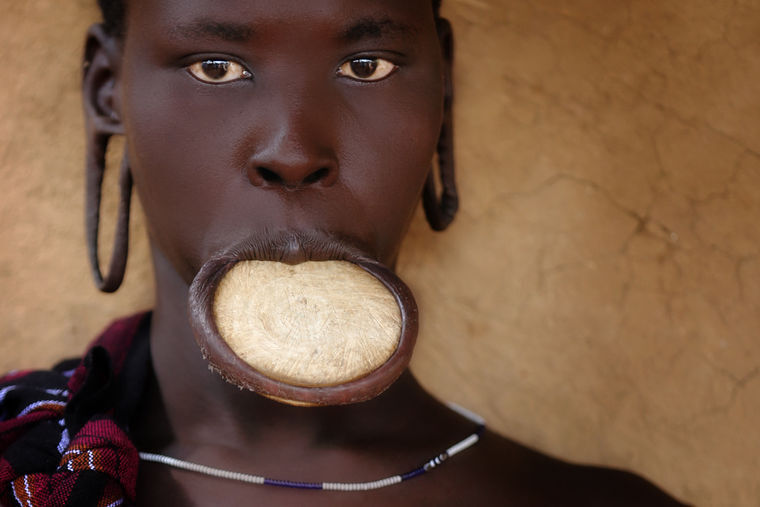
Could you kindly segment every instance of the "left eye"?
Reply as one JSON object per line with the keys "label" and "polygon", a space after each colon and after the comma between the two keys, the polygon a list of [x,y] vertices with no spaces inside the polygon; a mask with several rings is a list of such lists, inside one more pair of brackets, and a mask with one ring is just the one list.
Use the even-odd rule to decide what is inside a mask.
{"label": "left eye", "polygon": [[253,75],[240,64],[234,61],[218,59],[208,59],[193,63],[187,68],[192,76],[201,81],[206,83],[217,84],[226,83],[242,79],[248,79]]}
{"label": "left eye", "polygon": [[381,58],[369,58],[361,57],[347,61],[340,66],[337,74],[361,81],[378,81],[387,77],[399,67],[389,61]]}

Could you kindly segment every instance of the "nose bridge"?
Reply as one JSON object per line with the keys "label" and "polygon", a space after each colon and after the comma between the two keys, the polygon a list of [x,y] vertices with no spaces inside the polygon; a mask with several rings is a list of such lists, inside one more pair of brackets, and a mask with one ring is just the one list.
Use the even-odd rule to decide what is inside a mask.
{"label": "nose bridge", "polygon": [[318,101],[315,87],[305,83],[291,82],[273,91],[267,102],[268,113],[258,129],[259,135],[250,160],[248,171],[250,181],[257,186],[297,188],[315,185],[330,185],[337,179],[338,166],[334,148],[331,144],[323,105]]}

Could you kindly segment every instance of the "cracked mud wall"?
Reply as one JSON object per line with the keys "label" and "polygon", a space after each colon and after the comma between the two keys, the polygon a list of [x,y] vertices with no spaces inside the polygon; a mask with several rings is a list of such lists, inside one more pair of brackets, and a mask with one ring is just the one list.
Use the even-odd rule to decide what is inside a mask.
{"label": "cracked mud wall", "polygon": [[[633,469],[685,500],[701,505],[755,506],[760,498],[760,92],[760,2],[753,0],[674,1],[547,0],[543,1],[445,0],[445,12],[453,21],[457,35],[456,138],[462,209],[450,231],[434,235],[418,216],[399,265],[418,297],[424,322],[413,369],[433,392],[482,412],[496,430],[565,459]],[[88,0],[6,2],[0,20],[0,52],[6,73],[0,88],[0,175],[4,184],[0,201],[0,369],[47,365],[62,355],[77,353],[109,319],[151,305],[150,270],[141,220],[134,220],[132,248],[125,288],[114,296],[100,296],[91,288],[82,232],[82,125],[78,92],[80,36],[95,14]],[[104,214],[112,218],[115,204],[107,199]]]}

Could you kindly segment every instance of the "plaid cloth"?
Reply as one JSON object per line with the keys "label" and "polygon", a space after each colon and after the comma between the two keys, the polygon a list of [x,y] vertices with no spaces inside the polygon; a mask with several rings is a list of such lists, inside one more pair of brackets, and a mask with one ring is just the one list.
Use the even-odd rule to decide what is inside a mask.
{"label": "plaid cloth", "polygon": [[15,372],[0,378],[0,505],[34,507],[56,506],[112,506],[134,504],[139,460],[138,453],[128,434],[130,419],[136,411],[150,370],[148,338],[149,314],[140,314],[113,323],[90,347],[84,359],[64,361],[50,371]]}

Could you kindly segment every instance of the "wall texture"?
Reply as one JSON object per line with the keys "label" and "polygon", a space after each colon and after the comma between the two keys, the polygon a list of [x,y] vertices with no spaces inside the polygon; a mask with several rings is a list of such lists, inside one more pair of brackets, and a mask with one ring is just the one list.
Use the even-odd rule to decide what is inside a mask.
{"label": "wall texture", "polygon": [[[566,459],[634,469],[683,499],[700,505],[755,506],[760,496],[760,187],[760,4],[757,0],[672,0],[514,0],[446,0],[446,13],[454,22],[457,38],[457,148],[463,208],[452,229],[440,235],[428,231],[421,217],[414,224],[399,267],[417,294],[423,315],[421,342],[414,363],[415,372],[434,393],[481,411],[495,428],[516,439]],[[133,220],[133,248],[125,287],[115,296],[97,295],[89,280],[82,229],[82,126],[78,89],[81,35],[96,15],[89,0],[6,2],[0,22],[0,58],[5,72],[0,87],[0,235],[0,369],[47,365],[64,354],[75,354],[111,318],[151,305],[150,269],[140,220]],[[104,214],[112,217],[115,203],[107,201]]]}

